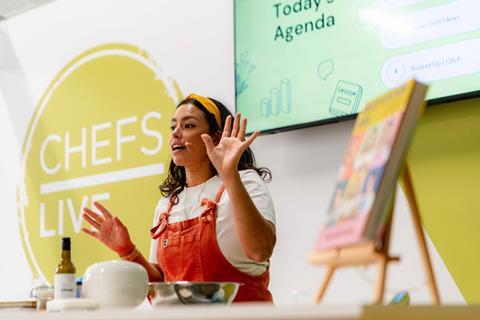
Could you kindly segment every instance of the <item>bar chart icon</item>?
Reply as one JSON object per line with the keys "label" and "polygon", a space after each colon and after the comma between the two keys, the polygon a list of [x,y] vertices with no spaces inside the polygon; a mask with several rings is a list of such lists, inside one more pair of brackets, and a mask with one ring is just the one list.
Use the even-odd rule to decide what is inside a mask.
{"label": "bar chart icon", "polygon": [[283,113],[283,114],[287,114],[291,112],[292,108],[292,85],[290,79],[285,78],[280,81],[280,85],[271,89],[268,97],[263,97],[260,101],[260,113],[262,117],[278,116]]}

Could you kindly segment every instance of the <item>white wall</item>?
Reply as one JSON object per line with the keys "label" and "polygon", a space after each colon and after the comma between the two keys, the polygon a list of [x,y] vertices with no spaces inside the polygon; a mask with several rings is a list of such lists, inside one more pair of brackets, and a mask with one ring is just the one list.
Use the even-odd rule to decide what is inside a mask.
{"label": "white wall", "polygon": [[0,260],[0,282],[2,285],[0,288],[0,300],[17,299],[23,299],[28,296],[30,287],[32,286],[31,274],[22,248],[17,217],[16,192],[16,187],[18,179],[19,167],[19,145],[15,136],[12,122],[5,105],[3,98],[0,92],[0,148],[1,152],[0,161],[0,201],[1,207],[0,240],[2,244],[2,257]]}
{"label": "white wall", "polygon": [[[160,65],[176,79],[184,93],[193,91],[215,97],[233,108],[234,102],[233,37],[233,1],[217,0],[154,0],[135,1],[131,0],[58,0],[53,3],[7,21],[8,32],[28,84],[18,84],[15,90],[2,88],[8,96],[6,101],[15,101],[31,89],[31,100],[36,103],[53,77],[70,59],[87,49],[106,42],[126,42],[145,48]],[[278,304],[310,303],[314,292],[320,283],[324,269],[307,264],[306,258],[313,247],[323,215],[332,192],[336,175],[353,123],[349,121],[272,135],[260,136],[253,147],[260,165],[268,166],[273,171],[273,182],[269,185],[276,204],[278,243],[272,260],[271,289]],[[14,102],[8,104],[9,118],[0,100],[0,112],[1,148],[9,155],[0,157],[2,166],[0,189],[0,199],[5,211],[0,233],[2,243],[8,242],[13,261],[6,264],[2,258],[0,268],[0,299],[10,296],[13,288],[19,288],[16,294],[21,295],[32,282],[20,244],[20,237],[16,223],[15,184],[17,179],[14,168],[18,168],[18,151],[34,105],[20,109]],[[399,267],[391,268],[388,295],[403,289],[412,289],[413,302],[429,302],[428,292],[423,282],[423,276],[404,199],[398,202],[392,244],[394,251],[402,255],[403,261]],[[331,290],[327,293],[326,303],[354,303],[369,302],[373,294],[371,278],[375,274],[374,270],[353,269],[339,272],[334,279]],[[453,303],[464,301],[440,259],[433,249],[435,267],[443,301]],[[21,105],[28,105],[23,99]],[[11,119],[16,123],[13,129]]]}

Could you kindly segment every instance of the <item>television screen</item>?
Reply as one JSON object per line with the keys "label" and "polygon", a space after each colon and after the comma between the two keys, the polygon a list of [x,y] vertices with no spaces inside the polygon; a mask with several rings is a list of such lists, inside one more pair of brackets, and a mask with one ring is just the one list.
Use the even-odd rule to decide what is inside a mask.
{"label": "television screen", "polygon": [[480,20],[478,16],[480,1],[475,0],[261,0],[235,0],[235,47],[236,109],[249,119],[249,132],[256,130],[271,132],[350,118],[361,110],[366,102],[413,77],[422,82],[432,84],[427,98],[431,101],[441,101],[473,95],[480,89]]}

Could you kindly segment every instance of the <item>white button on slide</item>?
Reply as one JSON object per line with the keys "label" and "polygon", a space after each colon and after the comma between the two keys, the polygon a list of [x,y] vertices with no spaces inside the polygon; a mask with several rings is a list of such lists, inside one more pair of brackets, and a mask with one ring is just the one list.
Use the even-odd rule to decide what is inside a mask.
{"label": "white button on slide", "polygon": [[392,88],[397,86],[409,79],[413,77],[422,82],[427,83],[438,80],[453,78],[459,76],[480,72],[480,39],[473,39],[452,44],[437,47],[402,55],[392,57],[385,62],[382,68],[382,81],[387,87]]}
{"label": "white button on slide", "polygon": [[401,7],[416,3],[421,2],[426,0],[380,0],[379,2],[382,7],[393,8]]}
{"label": "white button on slide", "polygon": [[480,30],[480,20],[478,17],[478,8],[479,0],[460,0],[401,15],[396,15],[391,18],[391,22],[379,25],[380,41],[385,48],[392,49],[404,47],[456,35],[462,34],[469,31]]}

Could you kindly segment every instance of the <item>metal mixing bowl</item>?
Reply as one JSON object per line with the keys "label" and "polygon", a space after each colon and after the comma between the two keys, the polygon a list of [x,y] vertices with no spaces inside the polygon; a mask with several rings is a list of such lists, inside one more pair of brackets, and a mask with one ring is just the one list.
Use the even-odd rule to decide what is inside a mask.
{"label": "metal mixing bowl", "polygon": [[230,304],[236,296],[240,283],[234,282],[195,282],[181,281],[179,282],[157,282],[149,283],[149,291],[148,296],[153,306],[157,306],[181,304]]}

